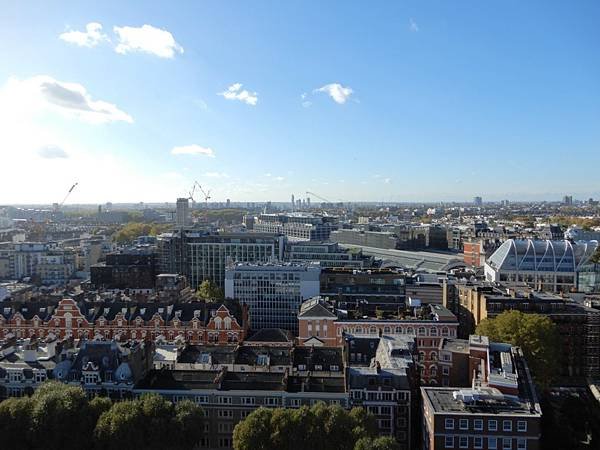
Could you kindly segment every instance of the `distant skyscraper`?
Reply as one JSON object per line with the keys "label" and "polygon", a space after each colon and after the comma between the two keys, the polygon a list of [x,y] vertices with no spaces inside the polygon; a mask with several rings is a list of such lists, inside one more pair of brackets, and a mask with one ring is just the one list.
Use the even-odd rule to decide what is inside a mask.
{"label": "distant skyscraper", "polygon": [[311,206],[311,201],[310,197],[307,197],[306,199],[307,207],[310,208]]}
{"label": "distant skyscraper", "polygon": [[295,205],[295,198],[293,194],[291,196],[291,202],[292,210],[294,209]]}
{"label": "distant skyscraper", "polygon": [[189,224],[189,202],[187,198],[178,198],[176,204],[176,224],[179,228],[185,226]]}
{"label": "distant skyscraper", "polygon": [[573,197],[571,196],[565,195],[563,198],[563,204],[568,205],[572,205],[573,203]]}
{"label": "distant skyscraper", "polygon": [[479,206],[481,206],[483,203],[482,197],[478,196],[475,196],[473,200],[474,205]]}
{"label": "distant skyscraper", "polygon": [[229,208],[230,208],[230,199],[226,199],[226,207]]}

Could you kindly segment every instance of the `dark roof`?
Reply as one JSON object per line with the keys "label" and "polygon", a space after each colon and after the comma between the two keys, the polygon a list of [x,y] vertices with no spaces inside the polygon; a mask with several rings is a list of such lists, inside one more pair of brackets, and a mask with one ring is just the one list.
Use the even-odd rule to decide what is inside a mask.
{"label": "dark roof", "polygon": [[294,339],[290,331],[277,328],[266,328],[258,331],[244,341],[247,342],[271,342],[292,343]]}

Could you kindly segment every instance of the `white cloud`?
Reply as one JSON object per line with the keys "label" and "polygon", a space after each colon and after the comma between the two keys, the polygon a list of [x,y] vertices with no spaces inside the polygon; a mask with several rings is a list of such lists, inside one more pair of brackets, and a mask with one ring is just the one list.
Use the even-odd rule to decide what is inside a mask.
{"label": "white cloud", "polygon": [[173,58],[176,53],[184,53],[183,49],[175,40],[172,34],[168,31],[145,24],[141,27],[133,27],[127,26],[121,27],[115,26],[113,29],[119,41],[115,49],[116,53],[125,54],[132,52],[142,52],[151,54],[163,58]]}
{"label": "white cloud", "polygon": [[37,153],[41,158],[48,159],[65,159],[69,157],[68,153],[60,147],[55,145],[47,145],[38,149]]}
{"label": "white cloud", "polygon": [[409,23],[409,30],[412,32],[417,32],[419,31],[419,27],[415,20],[412,18],[410,18]]}
{"label": "white cloud", "polygon": [[76,83],[62,82],[45,75],[41,75],[22,80],[11,78],[0,91],[0,104],[2,108],[0,115],[7,114],[15,116],[30,116],[36,113],[47,111],[56,112],[88,122],[95,123],[104,123],[118,121],[133,123],[132,117],[120,109],[114,104],[99,100],[93,100],[84,86]]}
{"label": "white cloud", "polygon": [[387,184],[391,183],[391,178],[386,178],[382,181],[386,184]]}
{"label": "white cloud", "polygon": [[267,173],[266,172],[265,177],[270,177],[273,175],[271,173]]}
{"label": "white cloud", "polygon": [[314,92],[322,92],[328,94],[336,103],[340,104],[344,104],[353,93],[353,89],[349,87],[345,87],[338,83],[331,83],[314,90]]}
{"label": "white cloud", "polygon": [[104,41],[108,41],[107,35],[102,33],[102,27],[101,23],[91,22],[86,25],[86,31],[71,31],[65,32],[59,35],[60,39],[66,42],[80,46],[87,47],[94,47]]}
{"label": "white cloud", "polygon": [[217,94],[229,100],[238,100],[252,106],[256,106],[258,99],[258,94],[255,92],[251,92],[247,90],[242,90],[242,83],[234,83],[225,91]]}
{"label": "white cloud", "polygon": [[281,176],[276,176],[278,177],[273,178],[277,181],[281,182],[285,180],[285,178]]}
{"label": "white cloud", "polygon": [[225,173],[221,172],[207,172],[203,174],[204,177],[215,178],[229,178],[229,175]]}
{"label": "white cloud", "polygon": [[171,154],[176,155],[192,155],[205,156],[214,158],[215,154],[212,148],[207,147],[203,147],[195,144],[190,144],[192,145],[178,146],[174,147],[171,151]]}

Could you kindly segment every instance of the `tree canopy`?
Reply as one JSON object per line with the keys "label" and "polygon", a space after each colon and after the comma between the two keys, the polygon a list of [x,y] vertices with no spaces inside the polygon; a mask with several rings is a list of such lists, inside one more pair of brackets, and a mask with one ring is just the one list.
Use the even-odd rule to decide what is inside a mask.
{"label": "tree canopy", "polygon": [[224,294],[221,288],[214,283],[210,279],[205,279],[198,287],[196,291],[196,297],[202,300],[209,302],[219,301],[224,299]]}
{"label": "tree canopy", "polygon": [[560,340],[557,326],[546,316],[538,314],[528,314],[515,310],[505,311],[493,319],[484,319],[476,329],[476,334],[488,336],[492,341],[509,343],[513,345],[521,347],[534,377],[539,384],[547,386],[558,373],[560,357]]}
{"label": "tree canopy", "polygon": [[199,443],[203,432],[203,410],[191,401],[183,401],[175,405],[158,395],[145,395],[139,399],[115,403],[106,398],[97,397],[89,401],[83,389],[56,382],[48,382],[39,387],[31,397],[11,398],[0,403],[0,435],[6,448],[21,450],[32,450],[54,448],[78,450],[84,448],[104,450],[131,448],[182,450],[191,450]]}
{"label": "tree canopy", "polygon": [[[233,435],[233,445],[235,450],[267,450],[275,448],[282,450],[313,450],[317,448],[323,448],[341,450],[355,450],[358,442],[363,438],[374,439],[376,435],[376,425],[374,417],[361,408],[356,408],[348,411],[337,405],[326,406],[322,401],[310,408],[306,406],[296,409],[286,409],[280,408],[272,409],[260,408],[254,411],[245,419],[236,425]],[[361,450],[394,450],[396,447],[361,447]]]}
{"label": "tree canopy", "polygon": [[114,241],[119,244],[130,242],[140,236],[154,236],[168,230],[170,226],[169,224],[155,224],[136,222],[129,222],[121,227],[113,236]]}

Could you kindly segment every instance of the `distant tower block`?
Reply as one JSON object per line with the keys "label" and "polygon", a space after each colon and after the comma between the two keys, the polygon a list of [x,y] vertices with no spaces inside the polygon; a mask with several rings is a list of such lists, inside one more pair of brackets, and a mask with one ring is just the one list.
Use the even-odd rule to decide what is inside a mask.
{"label": "distant tower block", "polygon": [[179,227],[183,227],[189,225],[190,220],[189,219],[189,202],[187,198],[178,198],[176,204],[176,225]]}

